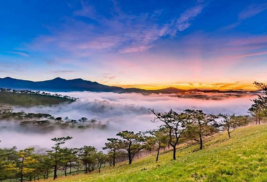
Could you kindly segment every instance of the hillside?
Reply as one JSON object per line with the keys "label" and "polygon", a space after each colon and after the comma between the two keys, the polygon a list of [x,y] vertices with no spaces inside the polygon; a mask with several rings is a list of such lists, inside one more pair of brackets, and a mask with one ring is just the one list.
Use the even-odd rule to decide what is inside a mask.
{"label": "hillside", "polygon": [[66,98],[53,96],[44,95],[36,94],[28,94],[20,93],[2,92],[0,90],[0,105],[22,106],[28,106],[47,105],[54,105],[68,102],[72,102],[72,101]]}
{"label": "hillside", "polygon": [[[200,151],[197,151],[197,146],[193,145],[180,147],[177,152],[177,161],[171,161],[171,152],[167,152],[160,156],[160,161],[156,164],[154,154],[134,161],[132,165],[120,164],[116,168],[105,167],[100,174],[96,173],[85,175],[79,175],[59,178],[57,181],[67,182],[78,181],[90,182],[93,181],[108,181],[112,182],[117,181],[137,182],[150,181],[184,181],[182,182],[191,181],[258,181],[267,181],[267,149],[267,125],[253,125],[240,128],[233,132],[232,138],[228,140],[226,133],[221,133],[211,137],[206,141],[204,150]],[[54,181],[52,180],[44,180],[47,181]]]}

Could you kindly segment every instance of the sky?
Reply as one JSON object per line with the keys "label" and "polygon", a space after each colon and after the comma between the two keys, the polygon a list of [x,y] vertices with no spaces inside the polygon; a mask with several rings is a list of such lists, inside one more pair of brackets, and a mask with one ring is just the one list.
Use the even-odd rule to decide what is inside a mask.
{"label": "sky", "polygon": [[192,88],[218,89],[222,90],[235,89],[242,89],[249,90],[254,89],[253,81],[267,82],[267,0],[136,0],[66,0],[62,1],[48,0],[44,1],[36,0],[10,0],[0,2],[0,77],[11,77],[35,81],[46,80],[58,77],[69,79],[80,78],[97,82],[108,85],[154,89],[169,87],[174,87],[187,89]]}

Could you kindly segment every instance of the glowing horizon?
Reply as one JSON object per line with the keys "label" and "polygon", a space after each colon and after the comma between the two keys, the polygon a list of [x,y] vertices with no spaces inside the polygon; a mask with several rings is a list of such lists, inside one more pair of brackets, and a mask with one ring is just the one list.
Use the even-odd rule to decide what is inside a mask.
{"label": "glowing horizon", "polygon": [[226,91],[235,90],[252,91],[259,90],[254,86],[253,82],[252,84],[248,84],[224,83],[212,83],[208,84],[190,83],[183,83],[185,84],[166,85],[138,85],[140,84],[134,85],[109,85],[112,86],[118,86],[124,88],[136,88],[148,90],[154,90],[170,88],[174,88],[184,90],[200,89],[201,90],[215,90]]}

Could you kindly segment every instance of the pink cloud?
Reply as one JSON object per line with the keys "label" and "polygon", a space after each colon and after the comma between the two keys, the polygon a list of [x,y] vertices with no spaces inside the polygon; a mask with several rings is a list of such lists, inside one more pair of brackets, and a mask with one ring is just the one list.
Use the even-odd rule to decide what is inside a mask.
{"label": "pink cloud", "polygon": [[230,59],[237,58],[242,58],[256,56],[267,55],[267,51],[263,51],[263,52],[248,53],[247,54],[235,55],[227,57],[225,58],[232,58]]}
{"label": "pink cloud", "polygon": [[120,51],[122,53],[127,53],[140,52],[144,51],[150,48],[152,46],[130,46],[132,47],[128,47]]}

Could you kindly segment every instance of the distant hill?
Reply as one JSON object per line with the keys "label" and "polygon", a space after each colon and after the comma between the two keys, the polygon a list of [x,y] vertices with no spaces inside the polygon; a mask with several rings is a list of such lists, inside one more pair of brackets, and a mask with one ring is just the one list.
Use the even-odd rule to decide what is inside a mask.
{"label": "distant hill", "polygon": [[82,79],[78,79],[68,80],[60,78],[56,78],[51,80],[35,82],[26,80],[21,80],[8,77],[4,78],[0,78],[0,87],[2,88],[23,89],[38,90],[53,91],[84,91],[105,92],[123,92],[126,90],[125,89],[118,87],[109,86],[100,84],[96,82],[87,81]]}
{"label": "distant hill", "polygon": [[67,80],[59,77],[51,80],[41,81],[36,82],[32,81],[16,79],[9,77],[5,77],[7,78],[0,78],[0,88],[23,89],[35,90],[50,91],[59,92],[80,91],[103,92],[129,93],[142,93],[146,94],[153,93],[173,93],[196,92],[244,92],[242,91],[229,91],[207,90],[199,90],[195,89],[191,90],[184,90],[171,87],[163,89],[155,90],[149,90],[134,88],[124,88],[113,86],[109,86],[94,82],[81,79],[77,79]]}
{"label": "distant hill", "polygon": [[0,110],[3,108],[1,107],[6,105],[11,106],[31,106],[50,105],[55,105],[65,103],[70,103],[75,101],[76,100],[66,96],[65,97],[57,94],[51,95],[53,94],[45,93],[40,94],[42,93],[33,92],[29,93],[22,91],[24,92],[13,91],[15,90],[9,91],[11,92],[3,91],[3,89],[0,89]]}

